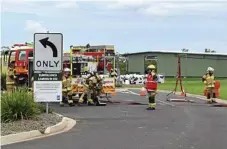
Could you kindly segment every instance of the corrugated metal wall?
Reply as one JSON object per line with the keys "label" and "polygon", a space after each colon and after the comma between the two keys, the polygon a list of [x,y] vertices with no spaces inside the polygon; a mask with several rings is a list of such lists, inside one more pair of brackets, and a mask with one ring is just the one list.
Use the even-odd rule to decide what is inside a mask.
{"label": "corrugated metal wall", "polygon": [[[181,65],[182,75],[190,77],[201,77],[206,71],[207,67],[212,66],[215,70],[215,75],[218,77],[227,77],[227,56],[219,56],[211,55],[207,56],[201,55],[189,54],[186,56],[181,57]],[[145,70],[144,69],[144,56],[148,56],[149,55],[158,57],[157,68],[158,66],[158,73],[162,73],[166,75],[167,76],[176,76],[177,68],[177,54],[166,54],[162,53],[162,54],[157,53],[153,53],[151,54],[147,54],[129,55],[128,58],[129,58],[128,69],[129,72],[137,72],[143,74]]]}

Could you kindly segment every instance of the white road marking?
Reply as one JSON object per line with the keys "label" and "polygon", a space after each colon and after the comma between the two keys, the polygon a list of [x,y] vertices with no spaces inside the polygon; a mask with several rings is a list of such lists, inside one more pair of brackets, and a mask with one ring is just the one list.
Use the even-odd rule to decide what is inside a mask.
{"label": "white road marking", "polygon": [[[155,99],[165,105],[176,106],[173,104],[171,104],[167,102],[157,99]],[[140,96],[141,95],[132,91],[128,91],[129,93]]]}

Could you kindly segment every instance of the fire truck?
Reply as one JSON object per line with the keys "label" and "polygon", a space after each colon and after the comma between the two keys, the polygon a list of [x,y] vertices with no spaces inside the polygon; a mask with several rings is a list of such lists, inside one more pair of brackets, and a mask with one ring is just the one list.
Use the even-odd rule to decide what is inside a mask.
{"label": "fire truck", "polygon": [[98,64],[97,69],[97,71],[101,74],[103,74],[110,71],[111,67],[112,69],[114,64],[115,66],[115,62],[113,57],[115,56],[115,50],[113,45],[105,45],[91,46],[88,44],[85,46],[70,46],[70,52],[66,53],[64,53],[64,63],[63,67],[65,68],[66,67],[70,68],[71,67],[69,63],[71,59],[70,60],[70,55],[74,55],[89,56],[94,58]]}
{"label": "fire truck", "polygon": [[29,43],[24,43],[26,44],[15,44],[10,48],[9,52],[8,63],[8,68],[10,65],[13,66],[15,77],[16,75],[16,84],[19,85],[27,85],[28,81],[28,61],[29,63],[28,57],[33,57],[33,45]]}
{"label": "fire truck", "polygon": [[[70,48],[70,52],[68,53],[64,53],[63,63],[64,63],[63,67],[71,68],[72,84],[72,88],[73,94],[82,94],[84,90],[83,83],[84,83],[84,79],[86,76],[86,72],[89,71],[95,71],[99,73],[101,75],[105,75],[111,68],[115,68],[115,53],[114,46],[103,45],[97,46],[90,46],[89,44],[86,46],[71,46]],[[115,79],[108,76],[107,76],[103,78],[103,93],[106,96],[115,94]]]}

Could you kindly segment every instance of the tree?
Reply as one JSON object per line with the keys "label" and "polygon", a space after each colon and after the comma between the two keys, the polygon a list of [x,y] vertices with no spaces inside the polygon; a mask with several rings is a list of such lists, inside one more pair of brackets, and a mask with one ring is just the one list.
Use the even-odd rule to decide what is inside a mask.
{"label": "tree", "polygon": [[216,50],[207,49],[207,47],[204,52],[207,53],[216,53]]}
{"label": "tree", "polygon": [[6,51],[8,53],[9,50],[10,52],[10,48],[7,46],[2,46],[1,49],[1,55],[5,54]]}
{"label": "tree", "polygon": [[183,48],[182,50],[181,48],[182,52],[189,52],[189,49],[187,49]]}
{"label": "tree", "polygon": [[116,52],[115,56],[116,54],[116,65],[119,70],[119,73],[122,74],[126,74],[127,72],[127,58],[123,56],[121,55],[123,54],[121,54],[117,52]]}
{"label": "tree", "polygon": [[206,48],[205,51],[205,53],[210,53],[211,50]]}

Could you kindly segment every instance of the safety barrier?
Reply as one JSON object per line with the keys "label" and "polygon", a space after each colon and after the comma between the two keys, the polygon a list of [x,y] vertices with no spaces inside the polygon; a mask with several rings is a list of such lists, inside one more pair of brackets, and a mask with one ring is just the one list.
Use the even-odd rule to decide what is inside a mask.
{"label": "safety barrier", "polygon": [[76,84],[72,86],[72,92],[75,93],[83,93],[84,91],[84,86],[80,85],[76,85]]}
{"label": "safety barrier", "polygon": [[103,92],[109,94],[113,95],[112,96],[116,95],[116,91],[114,87],[112,86],[103,86]]}
{"label": "safety barrier", "polygon": [[[215,81],[215,84],[214,91],[217,99],[219,97],[220,93],[220,81]],[[207,96],[207,91],[208,90],[204,89],[204,96]]]}
{"label": "safety barrier", "polygon": [[83,93],[84,91],[84,86],[78,86],[77,91],[79,93]]}
{"label": "safety barrier", "polygon": [[[103,93],[106,94],[112,94],[110,95],[115,96],[116,95],[116,91],[114,87],[112,86],[103,86]],[[83,85],[74,84],[73,86],[72,84],[72,92],[75,93],[83,93],[85,89]]]}

